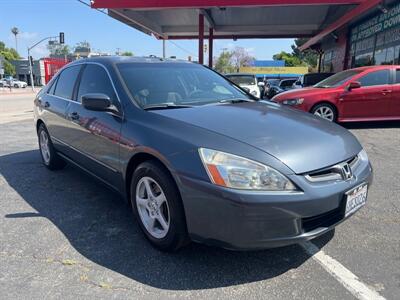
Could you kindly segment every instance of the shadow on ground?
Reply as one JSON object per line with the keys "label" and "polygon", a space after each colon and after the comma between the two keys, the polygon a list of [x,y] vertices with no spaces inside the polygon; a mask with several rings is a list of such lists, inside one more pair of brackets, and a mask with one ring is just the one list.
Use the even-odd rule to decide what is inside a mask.
{"label": "shadow on ground", "polygon": [[[64,234],[74,248],[81,254],[95,263],[142,283],[158,288],[173,290],[200,289],[214,288],[241,284],[273,278],[291,269],[296,268],[310,258],[298,245],[283,248],[252,252],[234,252],[193,243],[179,252],[172,254],[163,253],[152,248],[144,238],[134,220],[129,208],[116,194],[81,172],[69,166],[59,172],[51,172],[42,166],[38,151],[28,151],[0,156],[0,172],[8,183],[37,213],[22,211],[11,212],[3,217],[19,219],[41,217],[47,218]],[[320,247],[327,243],[333,236],[333,232],[320,238],[317,242]]]}
{"label": "shadow on ground", "polygon": [[378,129],[383,128],[381,129],[388,128],[400,128],[400,121],[378,121],[374,122],[355,122],[341,123],[342,126],[350,130],[361,129]]}

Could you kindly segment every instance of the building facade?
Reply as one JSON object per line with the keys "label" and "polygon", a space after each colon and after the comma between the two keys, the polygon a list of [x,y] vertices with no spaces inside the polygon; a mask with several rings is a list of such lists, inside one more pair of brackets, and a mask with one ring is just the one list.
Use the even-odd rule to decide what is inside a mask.
{"label": "building facade", "polygon": [[[16,75],[14,77],[19,80],[24,81],[28,83],[28,85],[31,85],[31,82],[29,68],[29,61],[26,59],[22,59],[18,60],[11,61],[11,62],[14,66],[16,71]],[[32,67],[33,71],[33,77],[35,86],[41,86],[46,84],[45,78],[45,74],[44,63],[43,59],[39,59],[41,60],[35,60]]]}
{"label": "building facade", "polygon": [[337,72],[345,69],[364,66],[400,64],[400,5],[399,1],[395,1],[392,5],[385,7],[380,7],[370,14],[355,22],[352,22],[330,34],[322,40],[319,46],[323,54],[321,64],[321,70],[327,72]]}

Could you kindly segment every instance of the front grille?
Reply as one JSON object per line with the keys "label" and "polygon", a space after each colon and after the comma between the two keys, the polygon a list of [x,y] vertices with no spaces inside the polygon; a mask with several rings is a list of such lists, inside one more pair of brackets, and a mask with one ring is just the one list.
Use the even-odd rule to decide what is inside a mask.
{"label": "front grille", "polygon": [[309,232],[318,228],[325,227],[329,227],[335,224],[340,221],[344,218],[344,211],[342,205],[337,208],[328,212],[315,216],[303,218],[301,219],[303,231],[305,232]]}
{"label": "front grille", "polygon": [[359,162],[359,156],[355,156],[350,159],[340,164],[339,164],[322,169],[306,174],[305,173],[305,177],[308,181],[313,182],[319,182],[337,180],[343,180],[343,178],[341,170],[341,164],[343,164],[347,163],[349,167],[352,171],[356,169]]}

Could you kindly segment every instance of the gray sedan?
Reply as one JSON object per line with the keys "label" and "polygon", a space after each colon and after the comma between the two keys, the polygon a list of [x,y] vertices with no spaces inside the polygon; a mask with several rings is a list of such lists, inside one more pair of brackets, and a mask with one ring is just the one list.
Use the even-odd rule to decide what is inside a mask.
{"label": "gray sedan", "polygon": [[344,128],[308,114],[272,103],[258,101],[252,96],[214,71],[197,64],[153,58],[132,58],[104,57],[77,61],[64,67],[36,97],[34,111],[42,162],[51,170],[61,169],[68,162],[92,175],[119,193],[131,204],[135,218],[148,240],[159,249],[173,251],[192,241],[243,250],[282,246],[314,238],[329,231],[354,213],[366,203],[367,193],[372,180],[372,170],[367,155],[355,137]]}

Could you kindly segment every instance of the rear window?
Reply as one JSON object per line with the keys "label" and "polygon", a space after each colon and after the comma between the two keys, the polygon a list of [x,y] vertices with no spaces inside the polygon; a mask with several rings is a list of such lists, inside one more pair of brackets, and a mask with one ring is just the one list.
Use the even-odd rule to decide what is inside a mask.
{"label": "rear window", "polygon": [[72,95],[74,86],[80,70],[81,66],[73,66],[67,68],[60,73],[55,89],[54,95],[67,99],[72,99]]}
{"label": "rear window", "polygon": [[255,85],[255,77],[251,75],[239,75],[229,76],[228,74],[227,78],[233,82],[238,85]]}

